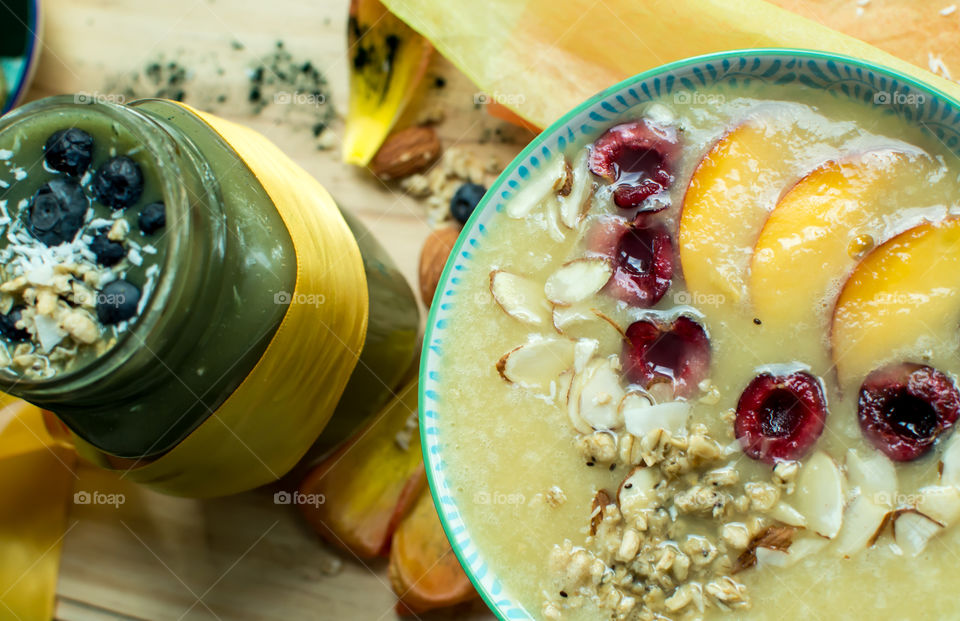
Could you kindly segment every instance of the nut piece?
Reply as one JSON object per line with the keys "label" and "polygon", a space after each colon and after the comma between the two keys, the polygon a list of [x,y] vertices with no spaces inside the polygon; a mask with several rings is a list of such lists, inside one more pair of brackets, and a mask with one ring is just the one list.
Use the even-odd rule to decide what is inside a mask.
{"label": "nut piece", "polygon": [[400,179],[424,170],[438,159],[442,150],[438,135],[433,128],[420,126],[402,130],[388,137],[375,156],[370,164],[371,171],[382,180]]}
{"label": "nut piece", "polygon": [[421,297],[424,304],[429,307],[431,303],[442,272],[448,257],[460,233],[459,229],[452,227],[445,227],[433,231],[427,238],[421,251],[418,275]]}

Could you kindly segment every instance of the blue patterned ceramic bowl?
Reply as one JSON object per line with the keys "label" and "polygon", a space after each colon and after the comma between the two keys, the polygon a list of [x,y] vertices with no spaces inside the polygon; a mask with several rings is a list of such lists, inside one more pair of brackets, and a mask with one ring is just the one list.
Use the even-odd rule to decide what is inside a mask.
{"label": "blue patterned ceramic bowl", "polygon": [[498,577],[498,568],[488,563],[483,551],[476,546],[448,486],[444,457],[444,439],[436,422],[445,415],[445,405],[438,397],[437,387],[442,380],[440,368],[449,317],[457,312],[458,289],[461,283],[458,275],[473,258],[473,251],[484,243],[492,220],[500,217],[506,203],[537,169],[557,151],[564,151],[570,143],[591,141],[616,122],[623,111],[664,95],[681,96],[715,84],[731,88],[759,83],[802,86],[823,91],[830,96],[844,96],[884,105],[885,113],[897,116],[931,134],[956,153],[960,144],[960,103],[947,95],[908,76],[852,58],[806,50],[754,49],[719,53],[682,60],[636,75],[598,94],[576,107],[535,138],[506,168],[487,193],[464,228],[443,271],[428,319],[420,370],[420,428],[429,484],[442,522],[455,553],[484,601],[502,619],[528,619],[533,617],[506,591]]}

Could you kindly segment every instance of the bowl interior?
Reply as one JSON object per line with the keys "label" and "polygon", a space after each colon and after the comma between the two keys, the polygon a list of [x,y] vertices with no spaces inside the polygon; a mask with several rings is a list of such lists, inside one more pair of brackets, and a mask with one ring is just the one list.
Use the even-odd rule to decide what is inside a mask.
{"label": "bowl interior", "polygon": [[443,380],[441,367],[449,318],[456,313],[461,280],[457,273],[464,271],[490,231],[490,222],[499,217],[506,203],[554,154],[565,151],[569,145],[590,142],[629,111],[655,98],[672,95],[679,104],[700,88],[716,85],[732,88],[747,87],[756,82],[780,85],[796,85],[824,92],[824,96],[847,97],[885,106],[885,114],[897,115],[906,123],[919,126],[957,154],[960,143],[960,102],[910,77],[851,58],[805,50],[763,49],[725,52],[683,60],[634,76],[600,93],[575,108],[534,139],[498,177],[466,225],[443,271],[427,322],[420,372],[420,424],[425,461],[431,492],[450,542],[464,569],[488,606],[502,619],[524,619],[532,617],[504,588],[496,572],[475,544],[448,485],[443,454],[445,441],[437,424],[445,409],[436,389]]}

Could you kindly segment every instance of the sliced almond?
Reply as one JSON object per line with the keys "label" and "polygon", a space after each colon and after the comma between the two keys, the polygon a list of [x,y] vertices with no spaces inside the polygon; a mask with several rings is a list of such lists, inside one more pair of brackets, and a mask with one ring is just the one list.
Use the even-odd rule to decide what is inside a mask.
{"label": "sliced almond", "polygon": [[505,354],[497,363],[497,368],[504,380],[522,387],[543,392],[550,391],[551,387],[556,391],[560,375],[572,367],[574,360],[574,342],[560,338],[546,338],[525,344]]}
{"label": "sliced almond", "polygon": [[825,453],[821,451],[812,455],[802,468],[798,477],[794,499],[798,511],[805,516],[809,528],[823,537],[834,538],[842,527],[844,502],[842,477],[839,469],[834,461]]}
{"label": "sliced almond", "polygon": [[588,168],[588,161],[589,151],[583,149],[576,159],[571,168],[572,181],[569,193],[559,199],[560,207],[560,219],[565,226],[572,229],[576,228],[585,216],[589,209],[595,187],[592,175]]}
{"label": "sliced almond", "polygon": [[561,225],[560,205],[558,201],[557,197],[548,197],[544,202],[544,221],[548,235],[556,242],[563,242],[567,235]]}
{"label": "sliced almond", "polygon": [[536,282],[531,279],[502,270],[493,270],[490,275],[490,289],[494,299],[501,308],[510,316],[524,323],[539,327],[549,326],[552,322],[551,308],[543,293],[543,288]]}
{"label": "sliced almond", "polygon": [[567,173],[567,163],[564,157],[558,156],[546,163],[542,170],[532,175],[525,181],[523,186],[509,201],[506,206],[506,214],[512,218],[524,218],[542,204],[544,200],[555,195],[558,187],[562,187]]}
{"label": "sliced almond", "polygon": [[629,433],[637,437],[644,437],[649,433],[658,429],[663,429],[675,436],[683,435],[686,431],[686,424],[692,408],[688,402],[676,401],[654,404],[652,397],[646,393],[634,391],[625,395],[619,406],[621,416]]}
{"label": "sliced almond", "polygon": [[885,518],[889,509],[873,501],[870,496],[861,493],[852,502],[846,510],[842,529],[836,540],[835,551],[840,555],[848,558],[873,545],[878,537],[880,531],[885,524]]}
{"label": "sliced almond", "polygon": [[612,501],[609,495],[606,491],[601,489],[597,491],[591,505],[590,534],[596,535],[597,530],[604,517],[603,513],[605,508],[610,505]]}
{"label": "sliced almond", "polygon": [[554,306],[552,314],[552,320],[555,328],[559,333],[564,333],[573,327],[584,323],[598,319],[594,313],[589,303],[582,303],[566,306]]}
{"label": "sliced almond", "polygon": [[633,515],[642,510],[654,508],[657,500],[655,490],[660,478],[659,471],[655,468],[636,466],[621,483],[618,490],[617,499],[622,511]]}
{"label": "sliced almond", "polygon": [[582,373],[599,348],[599,342],[594,339],[581,338],[577,340],[574,347],[574,371],[577,373]]}
{"label": "sliced almond", "polygon": [[789,504],[783,501],[779,501],[770,511],[768,515],[772,518],[787,525],[801,528],[805,528],[807,524],[806,518],[799,512]]}
{"label": "sliced almond", "polygon": [[845,467],[847,478],[851,487],[859,488],[862,495],[869,496],[873,503],[891,508],[897,493],[898,486],[896,469],[892,461],[878,451],[867,457],[860,456],[855,450],[851,449],[847,452]]}
{"label": "sliced almond", "polygon": [[913,557],[923,552],[930,540],[942,530],[943,526],[925,515],[916,511],[908,510],[898,513],[894,519],[894,537],[897,544],[906,556]]}
{"label": "sliced almond", "polygon": [[597,293],[609,280],[613,273],[612,263],[607,259],[598,257],[575,259],[561,267],[548,278],[544,287],[546,298],[558,305],[568,305],[583,301]]}
{"label": "sliced almond", "polygon": [[794,564],[802,559],[817,553],[829,544],[829,542],[819,537],[813,536],[799,537],[790,545],[789,553]]}
{"label": "sliced almond", "polygon": [[960,521],[960,490],[952,486],[933,486],[925,487],[919,490],[916,508],[919,512],[947,527]]}
{"label": "sliced almond", "polygon": [[584,372],[585,379],[579,397],[580,418],[596,430],[611,430],[620,427],[623,423],[618,407],[624,395],[624,391],[620,382],[620,374],[615,366],[615,358],[609,359],[596,359],[590,362]]}
{"label": "sliced almond", "polygon": [[945,485],[951,485],[960,488],[960,432],[954,431],[946,444],[942,457],[941,483]]}
{"label": "sliced almond", "polygon": [[592,299],[566,306],[554,306],[553,311],[553,324],[558,333],[564,334],[572,338],[584,337],[606,339],[624,338],[624,332],[617,322],[602,312],[591,307]]}
{"label": "sliced almond", "polygon": [[759,547],[755,549],[756,567],[758,570],[767,567],[775,567],[779,568],[786,567],[792,564],[791,554],[781,551],[768,548]]}

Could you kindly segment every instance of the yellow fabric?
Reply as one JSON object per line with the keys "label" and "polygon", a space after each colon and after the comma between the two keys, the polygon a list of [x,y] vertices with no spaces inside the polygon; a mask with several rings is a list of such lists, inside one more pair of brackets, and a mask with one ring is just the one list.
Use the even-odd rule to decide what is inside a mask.
{"label": "yellow fabric", "polygon": [[[357,362],[366,335],[368,311],[367,286],[359,248],[328,191],[260,133],[185,106],[218,132],[239,154],[271,197],[293,240],[297,261],[297,280],[286,315],[259,362],[243,382],[211,417],[168,453],[147,464],[132,468],[123,476],[168,494],[196,497],[211,497],[240,492],[271,482],[288,471],[301,458],[326,425]],[[105,467],[110,467],[104,455],[77,438],[77,447],[83,456]],[[325,300],[318,306],[311,300]]]}
{"label": "yellow fabric", "polygon": [[731,49],[765,47],[809,48],[858,57],[911,75],[960,98],[960,86],[864,42],[761,0],[567,0],[559,4],[554,0],[382,0],[387,7],[432,42],[437,49],[475,82],[493,101],[506,106],[533,124],[544,127],[590,96],[627,77],[662,64],[692,56]]}
{"label": "yellow fabric", "polygon": [[75,454],[48,434],[39,408],[0,393],[0,560],[0,620],[43,620],[52,618],[61,546],[65,531],[67,506],[73,489]]}

